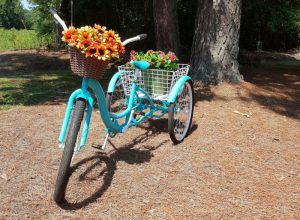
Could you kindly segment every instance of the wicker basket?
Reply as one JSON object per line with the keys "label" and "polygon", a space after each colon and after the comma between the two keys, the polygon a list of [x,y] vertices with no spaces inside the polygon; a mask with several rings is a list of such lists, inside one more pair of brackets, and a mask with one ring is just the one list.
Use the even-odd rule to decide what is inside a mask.
{"label": "wicker basket", "polygon": [[78,49],[74,48],[70,48],[70,57],[71,69],[73,73],[81,77],[87,77],[91,78],[100,79],[102,78],[108,65],[107,61],[98,60],[97,58],[93,57],[85,57],[85,55],[81,53]]}

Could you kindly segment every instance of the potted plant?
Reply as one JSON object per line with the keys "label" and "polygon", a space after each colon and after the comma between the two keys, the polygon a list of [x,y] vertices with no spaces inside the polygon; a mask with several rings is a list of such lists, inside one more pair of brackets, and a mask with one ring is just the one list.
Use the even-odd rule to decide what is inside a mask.
{"label": "potted plant", "polygon": [[71,68],[74,73],[81,76],[88,76],[94,78],[101,78],[108,64],[108,61],[115,58],[119,58],[119,55],[125,52],[123,45],[119,36],[115,31],[111,30],[107,30],[105,26],[102,26],[95,24],[93,28],[92,26],[87,26],[79,28],[71,27],[67,30],[63,32],[62,41],[66,42],[71,48]]}
{"label": "potted plant", "polygon": [[150,63],[150,69],[142,71],[142,76],[146,90],[155,95],[162,95],[167,93],[171,83],[173,73],[178,67],[178,59],[176,55],[172,52],[165,53],[161,51],[156,51],[150,50],[146,52],[147,53],[131,51],[131,60],[142,60],[146,61]]}

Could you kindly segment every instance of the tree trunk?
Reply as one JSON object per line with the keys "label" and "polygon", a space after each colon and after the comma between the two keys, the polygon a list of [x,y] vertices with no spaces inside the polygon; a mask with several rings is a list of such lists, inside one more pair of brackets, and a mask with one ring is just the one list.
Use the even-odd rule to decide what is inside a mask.
{"label": "tree trunk", "polygon": [[191,54],[191,74],[194,80],[206,83],[216,84],[224,81],[231,82],[238,82],[242,80],[242,77],[239,72],[237,59],[239,50],[239,36],[241,12],[241,0],[198,0],[198,8],[195,25],[195,31]]}
{"label": "tree trunk", "polygon": [[70,1],[68,0],[57,0],[56,9],[59,14],[66,23],[67,25],[71,25],[70,5]]}
{"label": "tree trunk", "polygon": [[177,7],[177,0],[153,0],[153,4],[154,22],[155,27],[156,49],[161,50],[166,52],[171,51],[175,52],[177,55],[179,52],[179,30],[178,26]]}

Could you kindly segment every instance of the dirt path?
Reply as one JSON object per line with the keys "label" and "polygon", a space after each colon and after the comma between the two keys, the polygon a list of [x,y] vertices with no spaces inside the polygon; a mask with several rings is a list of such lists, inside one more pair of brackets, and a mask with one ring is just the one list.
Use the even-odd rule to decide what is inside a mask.
{"label": "dirt path", "polygon": [[120,135],[111,140],[105,153],[91,147],[102,143],[105,134],[97,112],[93,113],[91,130],[86,148],[75,158],[67,203],[60,208],[51,200],[61,153],[57,145],[57,138],[66,105],[43,105],[17,108],[0,112],[0,122],[1,126],[0,141],[1,150],[0,155],[1,166],[0,171],[0,219],[179,219],[300,219],[300,213],[300,86],[300,71],[270,73],[254,69],[244,69],[247,82],[240,85],[223,85],[210,88],[197,88],[197,101],[195,106],[194,121],[191,134],[181,145],[173,146],[167,132],[167,120],[150,121],[137,128],[132,128],[124,135]]}

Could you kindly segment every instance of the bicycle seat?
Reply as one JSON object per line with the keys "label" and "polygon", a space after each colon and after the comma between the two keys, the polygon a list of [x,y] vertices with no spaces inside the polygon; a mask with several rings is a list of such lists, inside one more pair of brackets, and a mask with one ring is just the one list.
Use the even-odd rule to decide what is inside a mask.
{"label": "bicycle seat", "polygon": [[149,68],[150,67],[150,63],[146,61],[142,61],[144,60],[140,61],[131,61],[130,63],[136,67],[137,68],[141,70],[144,70]]}

